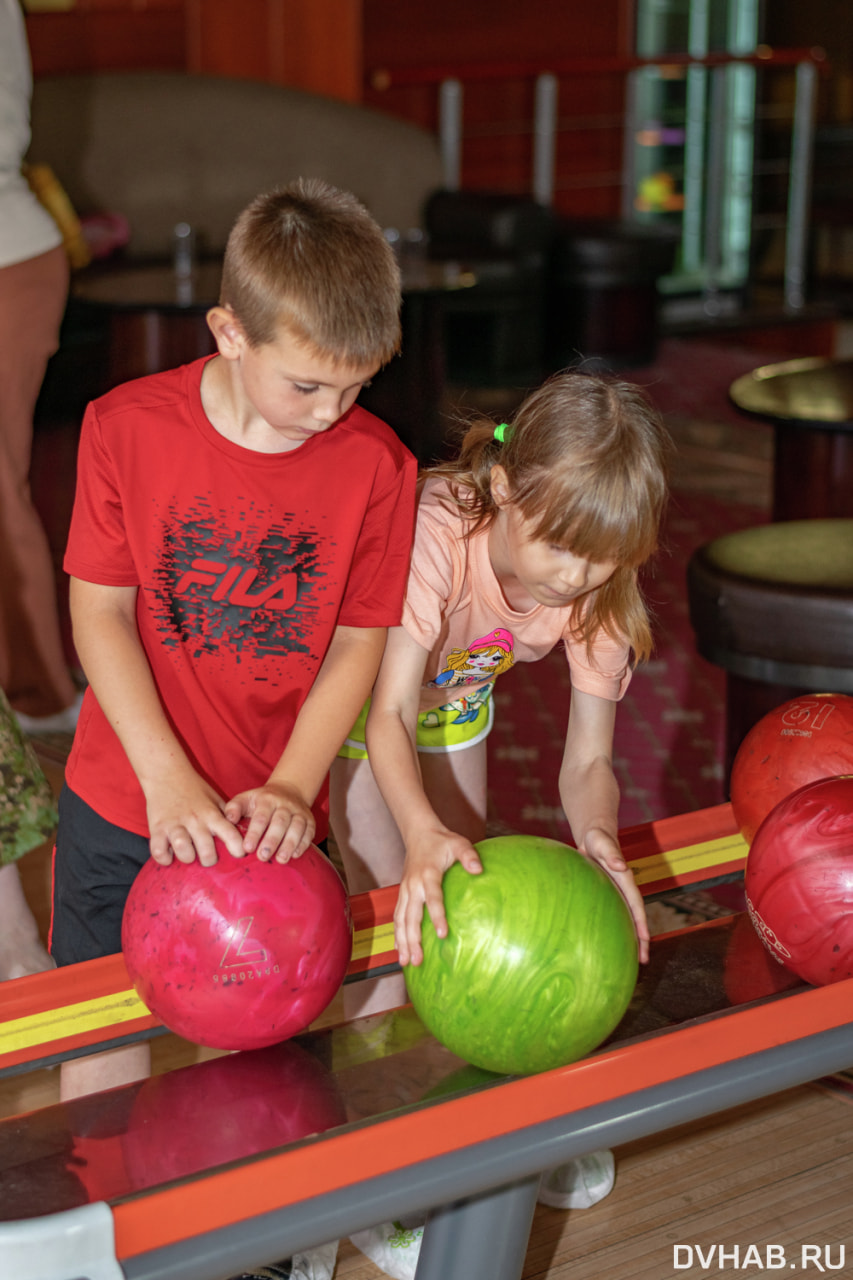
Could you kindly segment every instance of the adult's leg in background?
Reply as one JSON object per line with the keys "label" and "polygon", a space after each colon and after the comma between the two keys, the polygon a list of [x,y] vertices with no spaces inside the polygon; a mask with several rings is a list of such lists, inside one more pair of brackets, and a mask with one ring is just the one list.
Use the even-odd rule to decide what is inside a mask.
{"label": "adult's leg in background", "polygon": [[32,259],[0,269],[0,682],[14,709],[35,717],[49,716],[73,704],[76,694],[61,640],[53,565],[46,532],[32,501],[29,479],[33,430],[33,413],[49,357],[56,348],[67,294],[68,266],[64,249],[59,247]]}

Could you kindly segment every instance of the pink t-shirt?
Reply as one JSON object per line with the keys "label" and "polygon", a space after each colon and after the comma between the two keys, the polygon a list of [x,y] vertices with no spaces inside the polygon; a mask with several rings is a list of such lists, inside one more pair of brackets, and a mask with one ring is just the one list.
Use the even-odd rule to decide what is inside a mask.
{"label": "pink t-shirt", "polygon": [[540,605],[519,613],[506,602],[488,556],[488,529],[481,529],[465,539],[466,517],[446,501],[447,483],[433,478],[426,483],[419,505],[415,543],[402,622],[409,635],[430,652],[425,672],[425,681],[453,687],[478,682],[493,673],[497,676],[516,662],[533,662],[546,656],[561,640],[564,644],[574,688],[615,702],[623,696],[631,679],[628,647],[599,630],[589,651],[585,642],[571,637],[573,607],[556,608]]}

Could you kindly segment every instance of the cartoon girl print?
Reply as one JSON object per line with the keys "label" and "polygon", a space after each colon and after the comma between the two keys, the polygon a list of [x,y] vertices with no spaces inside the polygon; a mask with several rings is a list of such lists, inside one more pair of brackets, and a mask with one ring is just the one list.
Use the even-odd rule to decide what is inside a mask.
{"label": "cartoon girl print", "polygon": [[[466,649],[453,649],[446,659],[447,667],[438,674],[431,683],[436,686],[458,687],[473,684],[492,677],[492,681],[512,666],[514,659],[512,634],[504,628],[497,628],[485,636],[477,639]],[[481,706],[490,696],[492,683],[468,696],[464,696],[439,708],[442,711],[458,710],[459,714],[454,718],[453,723],[464,723],[476,719]],[[422,723],[429,728],[428,718],[424,717]]]}

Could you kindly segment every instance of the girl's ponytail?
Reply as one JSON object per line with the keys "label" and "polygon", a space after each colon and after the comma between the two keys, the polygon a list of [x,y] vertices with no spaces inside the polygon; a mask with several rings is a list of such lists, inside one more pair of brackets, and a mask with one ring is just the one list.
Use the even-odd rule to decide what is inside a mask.
{"label": "girl's ponytail", "polygon": [[511,429],[505,424],[496,424],[488,418],[477,418],[466,425],[456,459],[435,465],[422,474],[421,481],[434,477],[447,480],[453,501],[473,520],[470,533],[493,517],[496,509],[491,493],[491,473],[493,466],[504,459],[511,435]]}

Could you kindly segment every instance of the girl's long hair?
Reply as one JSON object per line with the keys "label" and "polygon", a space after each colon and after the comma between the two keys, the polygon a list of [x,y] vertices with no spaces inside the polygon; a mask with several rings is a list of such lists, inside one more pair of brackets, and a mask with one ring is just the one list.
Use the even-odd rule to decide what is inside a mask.
{"label": "girl's long hair", "polygon": [[595,374],[567,371],[553,376],[526,399],[509,425],[503,444],[494,438],[495,422],[476,418],[466,429],[456,460],[429,468],[423,478],[434,476],[447,480],[452,501],[469,519],[468,534],[494,521],[498,509],[491,494],[491,469],[499,463],[506,472],[512,500],[532,527],[534,536],[594,562],[614,561],[618,566],[611,578],[589,597],[584,597],[574,625],[576,636],[590,645],[596,632],[603,628],[612,637],[631,646],[636,663],[648,658],[653,645],[649,615],[638,584],[638,568],[654,554],[667,495],[667,473],[672,444],[659,415],[637,386]]}

